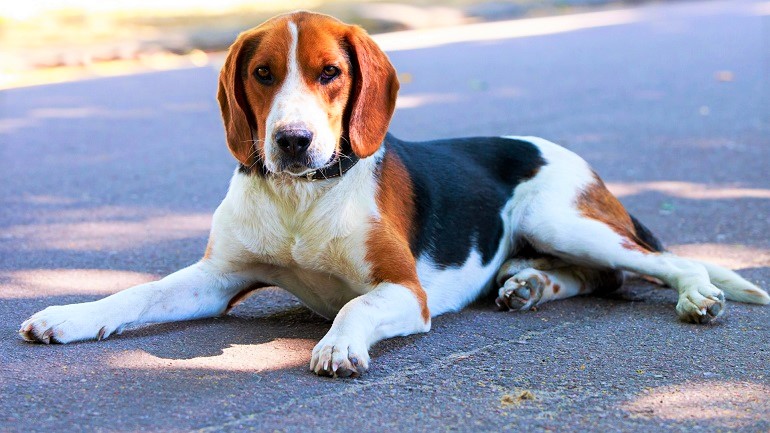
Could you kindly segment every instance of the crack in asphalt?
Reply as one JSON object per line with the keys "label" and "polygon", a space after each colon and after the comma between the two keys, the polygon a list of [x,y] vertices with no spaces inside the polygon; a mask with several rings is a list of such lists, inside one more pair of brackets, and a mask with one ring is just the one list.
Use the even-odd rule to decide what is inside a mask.
{"label": "crack in asphalt", "polygon": [[376,386],[395,384],[401,384],[407,381],[410,377],[427,373],[437,370],[459,359],[472,356],[487,350],[510,344],[515,344],[548,334],[585,321],[566,321],[541,330],[523,332],[515,338],[501,340],[491,344],[483,345],[471,350],[454,352],[427,366],[416,368],[409,368],[397,372],[378,380],[358,384],[354,383],[342,391],[330,393],[324,393],[308,398],[292,398],[280,406],[276,406],[268,410],[251,413],[230,421],[201,428],[195,431],[201,433],[218,432],[230,427],[242,425],[261,418],[266,414],[280,412],[302,401],[306,403],[331,397],[338,397],[358,393],[363,390]]}

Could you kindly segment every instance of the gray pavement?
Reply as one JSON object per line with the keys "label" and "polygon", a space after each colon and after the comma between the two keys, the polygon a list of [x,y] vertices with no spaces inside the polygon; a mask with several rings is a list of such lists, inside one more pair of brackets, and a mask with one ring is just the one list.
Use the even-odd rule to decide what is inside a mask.
{"label": "gray pavement", "polygon": [[[614,298],[582,297],[550,304],[533,313],[497,313],[488,297],[462,312],[436,318],[431,333],[386,341],[372,348],[372,370],[356,381],[319,378],[306,371],[310,349],[330,325],[275,288],[257,294],[223,318],[140,328],[103,342],[45,346],[23,343],[15,334],[21,321],[47,305],[93,300],[127,286],[169,273],[198,259],[204,248],[211,214],[225,192],[234,164],[225,147],[215,97],[217,72],[210,67],[3,91],[0,99],[0,432],[134,431],[634,431],[768,431],[770,427],[770,307],[731,303],[724,317],[711,327],[677,322],[674,292],[634,279]],[[503,134],[538,135],[560,142],[586,157],[625,203],[675,251],[729,265],[762,287],[770,287],[770,174],[770,8],[767,3],[732,1],[649,6],[631,10],[626,23],[537,36],[452,44],[390,53],[396,68],[412,75],[402,87],[403,98],[391,130],[404,139]]]}

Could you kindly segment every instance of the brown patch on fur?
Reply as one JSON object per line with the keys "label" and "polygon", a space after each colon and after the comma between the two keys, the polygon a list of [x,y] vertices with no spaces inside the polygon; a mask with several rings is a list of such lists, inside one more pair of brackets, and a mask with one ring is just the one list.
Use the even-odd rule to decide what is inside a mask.
{"label": "brown patch on fur", "polygon": [[628,250],[636,251],[644,253],[649,253],[651,252],[647,249],[641,246],[637,243],[628,239],[624,239],[621,243],[621,247],[622,247]]}
{"label": "brown patch on fur", "polygon": [[624,238],[621,244],[623,248],[649,254],[655,250],[639,238],[637,234],[630,216],[618,199],[607,189],[603,181],[594,173],[595,181],[588,186],[577,199],[576,203],[578,211],[585,217],[599,221],[607,225],[615,232]]}
{"label": "brown patch on fur", "polygon": [[559,284],[555,284],[553,287],[553,293],[555,294],[559,292],[561,288]]}
{"label": "brown patch on fur", "polygon": [[373,283],[389,282],[405,286],[414,294],[420,306],[422,318],[426,323],[430,318],[427,302],[427,296],[420,284],[416,269],[416,262],[410,247],[410,240],[413,234],[412,224],[415,212],[414,198],[411,180],[404,166],[395,154],[387,152],[382,162],[377,202],[381,217],[379,221],[373,221],[366,244],[367,248],[366,260],[372,264],[372,276]]}
{"label": "brown patch on fur", "polygon": [[390,120],[395,109],[397,94],[400,87],[395,69],[390,62],[387,56],[367,34],[362,28],[352,25],[346,39],[352,52],[351,59],[354,68],[355,76],[354,84],[350,99],[348,130],[348,134],[353,151],[358,156],[363,158],[374,154],[380,146],[387,132]]}
{"label": "brown patch on fur", "polygon": [[545,280],[545,284],[546,286],[550,286],[552,282],[548,275],[548,274],[543,272],[542,274]]}

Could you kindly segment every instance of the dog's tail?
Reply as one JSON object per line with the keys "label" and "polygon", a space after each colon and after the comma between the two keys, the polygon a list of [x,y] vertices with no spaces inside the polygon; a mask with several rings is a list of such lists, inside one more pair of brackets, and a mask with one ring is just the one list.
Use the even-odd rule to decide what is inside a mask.
{"label": "dog's tail", "polygon": [[[701,265],[706,269],[712,284],[713,284],[723,291],[727,299],[740,302],[760,304],[770,304],[770,297],[767,292],[746,280],[736,273],[723,267],[703,261],[688,259]],[[661,242],[656,238],[648,228],[644,226],[641,222],[631,215],[631,219],[633,223],[636,233],[636,237],[635,241],[641,246],[653,252],[666,252],[665,248]]]}
{"label": "dog's tail", "polygon": [[727,299],[735,301],[759,304],[766,304],[770,303],[770,297],[767,292],[746,280],[736,273],[730,270],[714,264],[697,260],[692,260],[702,265],[707,271],[712,284],[716,286],[724,292]]}
{"label": "dog's tail", "polygon": [[652,252],[664,252],[665,248],[661,242],[651,231],[632,215],[629,214],[634,227],[636,238],[634,241],[642,247]]}

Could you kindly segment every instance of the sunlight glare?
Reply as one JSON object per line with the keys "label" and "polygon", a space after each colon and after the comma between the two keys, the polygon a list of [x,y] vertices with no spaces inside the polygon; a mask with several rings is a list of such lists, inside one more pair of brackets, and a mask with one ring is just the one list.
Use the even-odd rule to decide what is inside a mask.
{"label": "sunlight glare", "polygon": [[433,47],[455,43],[489,41],[554,34],[591,28],[627,24],[640,20],[638,12],[630,10],[608,11],[539,18],[523,19],[486,23],[470,24],[452,27],[411,30],[375,35],[372,37],[384,51],[394,51],[409,50]]}
{"label": "sunlight glare", "polygon": [[729,381],[724,382],[710,381],[698,383],[686,383],[678,385],[671,385],[650,389],[624,405],[623,409],[629,412],[636,418],[655,418],[663,420],[680,422],[709,420],[724,423],[734,428],[756,424],[756,414],[765,412],[770,402],[770,386],[752,383]]}
{"label": "sunlight glare", "polygon": [[636,195],[648,192],[657,192],[676,197],[692,199],[726,199],[749,198],[770,199],[770,189],[752,188],[743,188],[728,186],[710,185],[698,183],[677,181],[655,181],[653,182],[606,182],[607,187],[612,193],[618,197],[623,197]]}
{"label": "sunlight glare", "polygon": [[116,368],[157,370],[162,369],[175,369],[188,370],[193,369],[242,372],[264,372],[297,367],[309,363],[311,352],[316,342],[309,339],[298,339],[278,338],[269,342],[260,344],[233,344],[223,349],[221,354],[213,356],[204,356],[188,359],[171,359],[158,357],[142,350],[134,350],[116,355],[109,362],[110,366]]}

